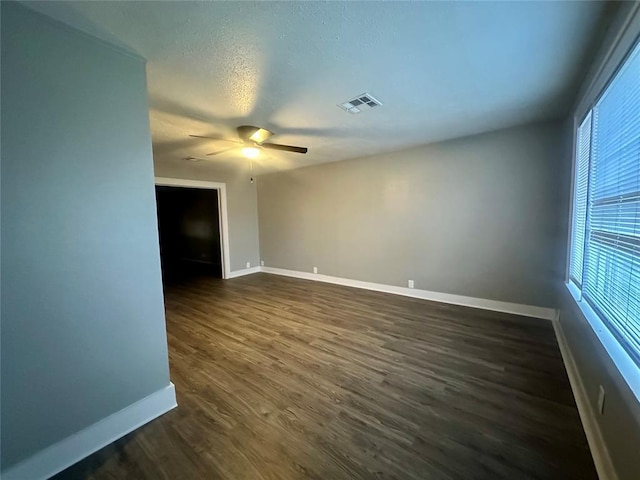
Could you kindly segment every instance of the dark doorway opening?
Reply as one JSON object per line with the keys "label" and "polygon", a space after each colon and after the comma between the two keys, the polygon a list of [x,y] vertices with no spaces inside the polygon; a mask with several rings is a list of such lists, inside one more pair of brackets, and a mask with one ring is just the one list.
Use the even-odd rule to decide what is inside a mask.
{"label": "dark doorway opening", "polygon": [[222,278],[221,240],[218,190],[162,186],[156,186],[156,195],[159,230],[159,240],[163,280],[165,284],[180,282],[198,276],[208,276]]}

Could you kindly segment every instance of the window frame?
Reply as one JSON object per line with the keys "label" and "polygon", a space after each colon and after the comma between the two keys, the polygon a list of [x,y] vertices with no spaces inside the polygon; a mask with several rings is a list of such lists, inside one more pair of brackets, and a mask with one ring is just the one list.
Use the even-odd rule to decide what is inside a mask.
{"label": "window frame", "polygon": [[[566,280],[573,282],[582,293],[582,285],[584,278],[584,265],[587,242],[588,209],[589,193],[589,170],[591,163],[592,135],[593,129],[593,113],[591,107],[585,113],[575,127],[573,133],[574,137],[573,154],[573,168],[571,196],[570,200],[571,204],[570,228],[570,233],[568,241],[568,248]],[[584,227],[582,242],[582,251],[580,255],[582,261],[580,268],[581,278],[577,279],[572,276],[573,253],[573,246],[574,234],[577,221],[576,210],[576,193],[577,183],[579,176],[578,168],[579,146],[579,133],[585,123],[589,118],[589,149],[588,158],[586,162],[586,174],[585,209],[583,221]]]}
{"label": "window frame", "polygon": [[[640,352],[630,351],[625,340],[621,339],[621,334],[615,331],[593,303],[583,296],[581,282],[577,284],[571,276],[571,261],[573,245],[577,165],[578,143],[578,131],[588,115],[593,115],[593,110],[620,71],[629,59],[636,48],[640,48],[640,34],[630,33],[635,25],[636,31],[640,31],[640,15],[631,15],[632,19],[618,37],[615,45],[609,50],[598,71],[575,110],[572,125],[572,159],[569,219],[565,271],[565,285],[576,305],[587,321],[635,396],[640,403]],[[585,225],[584,249],[587,245],[586,224]],[[590,170],[591,149],[590,145],[588,170]],[[621,44],[626,44],[627,48],[621,51]],[[622,42],[627,34],[627,42]],[[637,4],[634,11],[638,11]],[[593,129],[589,135],[593,136]]]}

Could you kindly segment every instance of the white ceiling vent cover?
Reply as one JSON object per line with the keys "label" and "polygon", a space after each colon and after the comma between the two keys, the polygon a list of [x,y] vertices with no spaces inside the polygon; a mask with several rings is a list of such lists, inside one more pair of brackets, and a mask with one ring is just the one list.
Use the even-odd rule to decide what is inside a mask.
{"label": "white ceiling vent cover", "polygon": [[369,107],[370,108],[377,107],[383,104],[369,93],[363,93],[346,102],[337,105],[340,107],[340,108],[350,113],[356,114],[361,112],[363,108]]}

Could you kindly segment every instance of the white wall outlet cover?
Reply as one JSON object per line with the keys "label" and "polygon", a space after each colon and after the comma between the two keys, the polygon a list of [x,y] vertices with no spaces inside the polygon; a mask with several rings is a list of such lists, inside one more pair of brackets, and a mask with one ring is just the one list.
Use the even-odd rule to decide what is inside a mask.
{"label": "white wall outlet cover", "polygon": [[260,264],[261,262],[261,266],[264,266],[264,260],[261,260]]}
{"label": "white wall outlet cover", "polygon": [[250,268],[250,262],[246,262],[246,268]]}
{"label": "white wall outlet cover", "polygon": [[414,281],[412,280],[408,280],[408,287],[410,288],[414,288]]}
{"label": "white wall outlet cover", "polygon": [[316,274],[318,273],[318,269],[317,267],[313,267],[313,273]]}

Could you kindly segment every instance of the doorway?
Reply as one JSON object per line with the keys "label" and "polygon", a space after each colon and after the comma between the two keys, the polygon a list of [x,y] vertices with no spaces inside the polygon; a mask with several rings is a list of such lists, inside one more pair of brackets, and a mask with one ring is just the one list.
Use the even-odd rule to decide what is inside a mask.
{"label": "doorway", "polygon": [[228,278],[228,253],[226,207],[226,191],[224,184],[175,179],[156,178],[156,199],[161,262],[163,283],[167,284],[179,282],[198,276],[205,276],[217,278]]}

